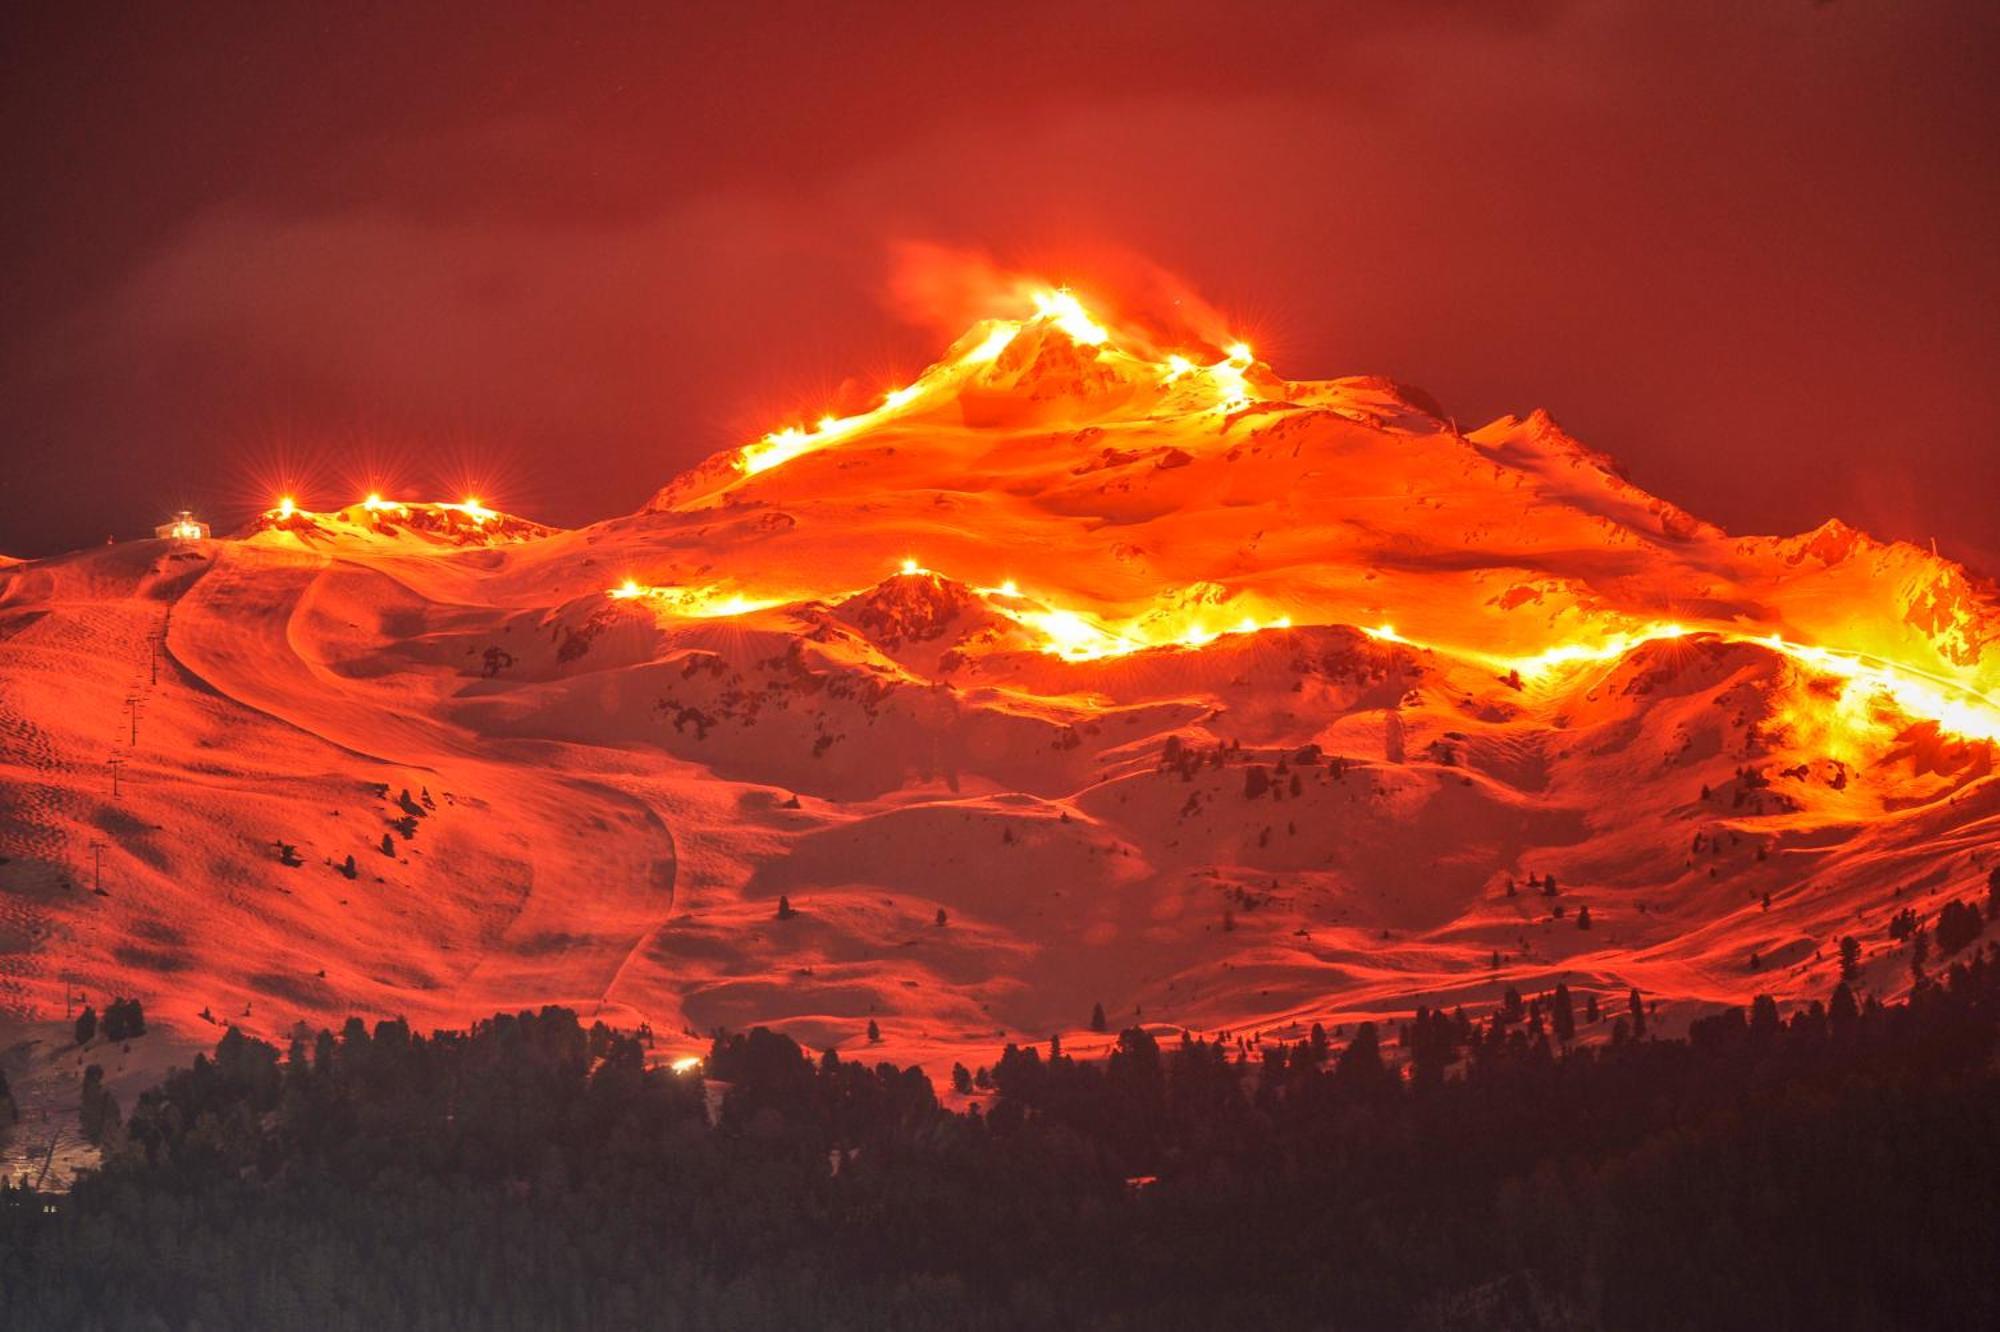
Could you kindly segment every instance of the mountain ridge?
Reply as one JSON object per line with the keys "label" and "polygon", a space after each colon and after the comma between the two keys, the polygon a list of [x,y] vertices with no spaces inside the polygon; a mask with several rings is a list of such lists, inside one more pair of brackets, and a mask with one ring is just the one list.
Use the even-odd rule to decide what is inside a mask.
{"label": "mountain ridge", "polygon": [[780,431],[689,468],[636,514],[562,532],[481,506],[369,500],[318,514],[288,500],[235,540],[133,543],[0,569],[0,759],[10,803],[0,827],[0,986],[18,1013],[49,1013],[71,975],[92,992],[138,993],[169,1027],[221,1016],[270,1033],[359,1011],[440,1022],[546,1001],[659,1031],[663,1055],[695,1049],[712,1029],[766,1023],[845,1050],[877,1023],[885,1053],[936,1073],[1003,1034],[1089,1048],[1088,1013],[1205,1030],[1280,1031],[1496,998],[1509,984],[1645,990],[1675,1015],[1717,1001],[1824,994],[1845,933],[1869,940],[1865,974],[1886,994],[1910,979],[1881,936],[1893,912],[1972,890],[1997,860],[2000,601],[1958,565],[1830,523],[1794,537],[1735,537],[1642,490],[1540,411],[1462,432],[1427,396],[1377,377],[1287,381],[1239,345],[1130,336],[1060,289],[968,331],[938,364],[862,413]]}

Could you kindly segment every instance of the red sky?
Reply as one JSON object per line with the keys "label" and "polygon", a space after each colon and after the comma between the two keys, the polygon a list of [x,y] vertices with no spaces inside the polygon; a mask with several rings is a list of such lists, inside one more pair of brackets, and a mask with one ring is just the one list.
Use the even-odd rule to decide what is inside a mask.
{"label": "red sky", "polygon": [[938,349],[936,332],[905,322],[892,296],[891,256],[909,241],[966,247],[1084,281],[1139,254],[1184,277],[1293,377],[1380,372],[1427,388],[1467,424],[1540,405],[1650,488],[1740,531],[1796,531],[1834,513],[1883,534],[1926,539],[1999,573],[2000,251],[1991,240],[2000,194],[2000,8],[1986,3],[1437,3],[1226,6],[1159,0],[1144,5],[956,6],[500,6],[10,6],[0,18],[0,177],[8,316],[0,322],[0,551],[28,555],[140,532],[180,502],[231,521],[287,478],[309,504],[346,502],[373,478],[420,496],[476,485],[489,500],[565,525],[629,511],[685,464],[820,407],[850,374],[885,386]]}

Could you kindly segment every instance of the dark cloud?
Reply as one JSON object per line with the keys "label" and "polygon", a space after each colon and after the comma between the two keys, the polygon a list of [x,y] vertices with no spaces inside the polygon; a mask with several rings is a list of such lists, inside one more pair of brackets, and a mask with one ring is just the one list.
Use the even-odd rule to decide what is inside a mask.
{"label": "dark cloud", "polygon": [[1985,5],[1274,5],[1245,20],[1209,4],[1122,7],[688,7],[688,12],[451,9],[10,13],[5,43],[22,75],[0,88],[0,165],[17,188],[3,225],[15,315],[0,329],[0,549],[42,551],[140,527],[170,501],[251,504],[245,472],[390,470],[423,487],[485,472],[533,514],[572,523],[631,508],[680,466],[839,396],[843,382],[886,384],[918,366],[939,335],[906,322],[892,280],[899,248],[917,242],[989,252],[998,264],[1129,285],[1136,255],[1188,280],[1294,375],[1385,372],[1429,387],[1466,420],[1542,404],[1656,490],[1740,529],[1798,529],[1830,513],[1988,559],[2000,473],[1991,443],[2000,269],[1992,248],[1995,17]]}

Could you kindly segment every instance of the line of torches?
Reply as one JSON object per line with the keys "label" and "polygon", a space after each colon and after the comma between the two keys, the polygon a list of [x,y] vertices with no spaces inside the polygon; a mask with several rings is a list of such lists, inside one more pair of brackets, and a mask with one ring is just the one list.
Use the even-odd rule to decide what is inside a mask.
{"label": "line of torches", "polygon": [[911,384],[886,392],[881,402],[867,411],[843,417],[825,415],[810,426],[794,426],[775,431],[739,450],[735,464],[746,476],[761,473],[892,419],[938,390],[996,360],[1031,323],[1046,323],[1060,330],[1076,344],[1096,348],[1099,359],[1143,369],[1161,386],[1205,382],[1212,390],[1202,411],[1231,412],[1248,404],[1252,396],[1244,374],[1255,362],[1250,346],[1240,340],[1229,344],[1222,359],[1207,364],[1179,352],[1159,361],[1144,359],[1114,345],[1111,333],[1093,318],[1067,287],[1033,294],[1036,314],[1026,320],[993,319],[977,327],[961,344],[967,349],[930,367]]}
{"label": "line of torches", "polygon": [[[470,496],[456,502],[435,502],[421,506],[430,509],[463,513],[476,527],[498,516],[497,512],[485,506],[478,497]],[[287,522],[297,516],[314,517],[318,515],[299,506],[293,496],[286,495],[278,498],[273,506],[265,511],[266,518]],[[370,493],[360,503],[360,507],[371,513],[408,513],[412,505],[385,499],[380,493]]]}
{"label": "line of torches", "polygon": [[[1648,644],[1702,637],[1763,647],[1844,685],[1826,718],[1857,729],[1870,723],[1884,702],[1903,716],[1934,721],[1942,731],[1967,740],[2000,740],[2000,700],[1964,682],[1863,651],[1817,647],[1770,634],[1657,620],[1590,640],[1571,640],[1528,655],[1497,654],[1461,645],[1414,640],[1387,623],[1361,629],[1368,637],[1479,664],[1526,685],[1548,685],[1575,669],[1612,662]],[[1199,649],[1226,637],[1292,628],[1290,615],[1247,616],[1220,625],[1193,615],[1163,632],[1164,615],[1114,622],[1026,595],[1011,578],[997,585],[971,588],[989,607],[1035,635],[1043,652],[1080,664],[1155,649]],[[608,593],[615,600],[643,601],[667,614],[687,618],[726,618],[788,603],[784,598],[752,596],[718,586],[649,586],[629,578]],[[903,560],[899,571],[905,576],[936,576],[914,559]]]}

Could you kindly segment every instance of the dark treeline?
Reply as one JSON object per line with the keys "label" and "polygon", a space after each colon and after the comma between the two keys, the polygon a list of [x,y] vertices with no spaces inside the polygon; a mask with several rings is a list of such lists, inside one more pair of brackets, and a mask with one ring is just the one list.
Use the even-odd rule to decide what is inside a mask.
{"label": "dark treeline", "polygon": [[107,1163],[55,1206],[21,1188],[0,1194],[0,1326],[41,1328],[244,1329],[1296,1327],[1369,1328],[1942,1328],[1999,1326],[2000,1075],[1994,1060],[2000,960],[1991,948],[1955,965],[1897,1006],[1856,1005],[1846,989],[1783,1020],[1769,1001],[1702,1021],[1685,1041],[1638,1037],[1566,1050],[1562,994],[1479,1021],[1426,1012],[1403,1028],[1408,1067],[1392,1066],[1372,1029],[1254,1050],[1130,1030],[1101,1062],[1011,1048],[995,1064],[984,1112],[952,1113],[918,1071],[819,1057],[764,1029],[717,1039],[706,1071],[728,1087],[711,1127],[700,1079],[646,1068],[641,1043],[553,1008],[424,1038],[393,1021],[275,1049],[234,1032],[106,1129]]}

